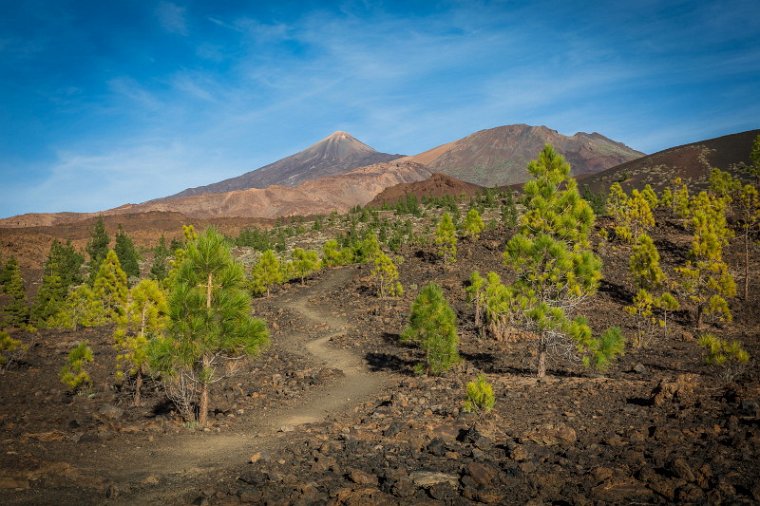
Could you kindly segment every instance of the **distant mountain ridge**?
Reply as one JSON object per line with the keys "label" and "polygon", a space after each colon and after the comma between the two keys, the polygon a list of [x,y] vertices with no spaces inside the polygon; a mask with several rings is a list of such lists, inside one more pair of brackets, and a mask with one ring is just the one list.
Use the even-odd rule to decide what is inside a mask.
{"label": "distant mountain ridge", "polygon": [[346,173],[356,168],[390,161],[401,157],[403,155],[381,153],[346,132],[338,131],[297,153],[250,172],[212,184],[187,189],[174,195],[157,200],[171,199],[211,193],[222,193],[253,188],[264,188],[274,185],[294,187],[306,181]]}
{"label": "distant mountain ridge", "polygon": [[697,188],[705,186],[712,167],[730,171],[738,164],[750,164],[750,154],[754,140],[760,135],[760,129],[756,129],[704,140],[669,148],[647,156],[615,166],[603,171],[583,177],[579,182],[598,192],[606,192],[612,183],[619,181],[625,190],[629,191],[633,188],[642,188],[648,183],[658,190],[670,183],[673,178],[680,177],[690,186]]}
{"label": "distant mountain ridge", "polygon": [[577,133],[572,136],[566,136],[544,126],[517,124],[497,127],[479,131],[461,139],[445,144],[419,154],[405,158],[426,165],[432,172],[440,172],[469,183],[491,187],[522,183],[528,179],[527,164],[536,157],[545,144],[549,143],[568,160],[576,177],[604,170],[622,163],[644,156],[644,154],[598,133]]}

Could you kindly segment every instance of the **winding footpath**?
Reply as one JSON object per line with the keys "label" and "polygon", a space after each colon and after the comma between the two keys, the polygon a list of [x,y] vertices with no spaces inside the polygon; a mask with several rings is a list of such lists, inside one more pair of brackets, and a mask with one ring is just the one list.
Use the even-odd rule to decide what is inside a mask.
{"label": "winding footpath", "polygon": [[243,432],[200,434],[182,434],[166,438],[158,437],[150,447],[130,449],[126,454],[105,456],[97,473],[107,477],[119,489],[147,483],[146,479],[156,478],[158,486],[151,488],[139,487],[132,492],[120,497],[117,503],[130,504],[134,502],[171,504],[171,498],[193,488],[193,477],[205,474],[212,470],[243,464],[256,452],[269,452],[287,443],[289,432],[304,424],[321,422],[327,417],[350,409],[377,394],[389,383],[390,377],[386,373],[371,372],[360,356],[352,352],[330,346],[330,340],[346,331],[349,323],[334,315],[331,309],[310,304],[309,299],[325,295],[346,285],[352,277],[353,269],[326,271],[313,287],[300,288],[276,302],[277,306],[286,308],[300,319],[295,328],[306,329],[318,326],[325,332],[316,339],[310,339],[308,331],[303,330],[283,336],[283,346],[291,352],[307,351],[303,354],[311,368],[328,367],[341,370],[344,375],[333,379],[326,385],[307,392],[305,397],[297,406],[270,413],[266,418],[255,421]]}

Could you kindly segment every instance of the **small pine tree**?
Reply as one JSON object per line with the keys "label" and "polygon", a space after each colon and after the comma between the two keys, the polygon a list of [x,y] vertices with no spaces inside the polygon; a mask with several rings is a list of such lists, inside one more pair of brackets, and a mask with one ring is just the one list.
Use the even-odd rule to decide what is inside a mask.
{"label": "small pine tree", "polygon": [[432,282],[422,289],[412,305],[409,323],[401,335],[402,341],[410,341],[419,343],[426,355],[426,367],[428,374],[439,375],[447,371],[459,361],[456,315],[447,302],[440,287]]}
{"label": "small pine tree", "polygon": [[659,203],[664,208],[668,209],[672,209],[673,205],[673,195],[672,191],[669,187],[665,187],[662,192]]}
{"label": "small pine tree", "polygon": [[511,190],[508,190],[505,195],[504,201],[501,208],[501,218],[503,226],[507,231],[514,229],[517,224],[518,216],[517,208],[516,208],[513,195]]}
{"label": "small pine tree", "polygon": [[377,286],[377,293],[381,299],[387,295],[394,296],[399,296],[403,293],[398,293],[401,285],[398,281],[399,277],[398,269],[392,259],[381,251],[375,258],[373,262],[374,267],[371,274]]}
{"label": "small pine tree", "polygon": [[622,222],[628,203],[628,197],[619,182],[615,182],[610,186],[606,201],[605,209],[608,216],[611,217],[614,223],[618,224]]}
{"label": "small pine tree", "polygon": [[441,217],[436,227],[435,234],[435,243],[438,247],[438,255],[443,258],[445,263],[452,263],[456,262],[457,250],[457,235],[455,226],[451,216],[448,212],[444,212]]}
{"label": "small pine tree", "polygon": [[9,274],[9,279],[5,286],[5,293],[9,299],[4,308],[4,320],[7,326],[22,326],[30,323],[30,308],[27,302],[24,283],[19,266],[14,257],[10,258],[6,266],[6,270]]}
{"label": "small pine tree", "polygon": [[483,318],[483,308],[485,304],[484,296],[485,286],[485,279],[481,276],[479,272],[476,271],[471,274],[469,285],[466,290],[468,296],[468,300],[474,304],[475,313],[474,318],[475,325],[479,330],[482,326]]}
{"label": "small pine tree", "polygon": [[513,319],[513,315],[516,309],[515,304],[515,295],[511,287],[505,285],[498,274],[494,272],[489,272],[486,277],[486,281],[484,297],[485,305],[485,321],[488,331],[496,340],[502,340],[507,338],[510,325]]}
{"label": "small pine tree", "polygon": [[81,282],[82,278],[79,272],[84,259],[73,247],[70,243],[62,244],[58,240],[54,240],[44,267],[42,282],[32,309],[32,319],[36,326],[42,326],[59,311],[66,298],[69,288],[73,285]]}
{"label": "small pine tree", "polygon": [[673,196],[672,200],[673,202],[673,213],[678,217],[685,219],[689,218],[690,214],[690,197],[687,185],[679,178],[675,178],[673,182],[674,188],[672,192]]}
{"label": "small pine tree", "polygon": [[467,383],[466,388],[467,397],[464,403],[463,410],[466,412],[485,413],[489,413],[495,405],[495,398],[492,385],[487,380],[484,374],[479,374],[476,380]]}
{"label": "small pine tree", "polygon": [[569,319],[569,314],[583,299],[595,293],[601,276],[601,262],[591,250],[589,236],[596,218],[588,204],[579,194],[575,180],[570,177],[570,165],[548,144],[528,167],[532,177],[523,187],[526,212],[522,215],[520,231],[508,242],[504,257],[505,266],[516,271],[517,279],[510,289],[521,324],[538,335],[538,377],[544,377],[546,372],[546,357],[551,341],[558,339],[572,342],[587,364],[603,365],[618,353],[620,346],[605,340],[618,334],[605,334],[600,338],[594,338],[584,318]]}
{"label": "small pine tree", "polygon": [[158,243],[153,250],[153,259],[150,270],[150,278],[160,282],[167,278],[168,274],[168,259],[170,256],[170,251],[166,244],[166,241],[163,235],[160,238]]}
{"label": "small pine tree", "polygon": [[70,329],[75,331],[80,327],[92,327],[104,324],[107,321],[103,305],[96,297],[89,285],[84,284],[74,288],[70,291],[58,312],[47,320],[46,326],[52,328],[61,328]]}
{"label": "small pine tree", "polygon": [[690,207],[691,222],[694,232],[690,254],[691,258],[686,265],[676,269],[681,276],[680,290],[696,305],[696,327],[701,328],[704,316],[713,316],[720,320],[729,321],[733,318],[725,298],[736,295],[736,284],[723,259],[722,250],[731,235],[726,223],[725,201],[701,191],[691,202]]}
{"label": "small pine tree", "polygon": [[133,241],[123,229],[120,224],[115,239],[115,245],[114,250],[119,260],[121,267],[127,275],[127,279],[134,278],[139,278],[140,274],[139,263],[139,257]]}
{"label": "small pine tree", "polygon": [[86,364],[94,363],[94,356],[91,348],[84,342],[80,342],[70,350],[65,364],[58,375],[60,379],[67,387],[73,391],[77,391],[84,387],[92,387],[92,380],[86,369]]}
{"label": "small pine tree", "polygon": [[328,267],[335,267],[349,265],[354,262],[354,250],[349,247],[341,247],[336,239],[332,239],[325,242],[323,246],[323,255],[322,253],[323,263]]}
{"label": "small pine tree", "polygon": [[171,323],[169,336],[151,340],[149,351],[151,369],[160,373],[168,394],[187,418],[193,416],[192,403],[183,401],[198,399],[198,421],[201,426],[206,426],[209,406],[210,385],[217,380],[217,369],[226,357],[240,357],[256,355],[268,341],[268,332],[264,321],[251,317],[251,300],[245,285],[244,269],[232,256],[224,237],[212,227],[187,244],[181,264],[177,266],[169,302]]}
{"label": "small pine tree", "polygon": [[91,237],[86,249],[90,259],[89,262],[90,284],[93,285],[102,261],[105,259],[109,249],[110,239],[106,231],[103,218],[99,217],[94,226],[91,232]]}
{"label": "small pine tree", "polygon": [[660,255],[650,236],[643,232],[639,236],[633,248],[629,261],[629,270],[635,289],[657,290],[662,286],[666,278],[660,266]]}
{"label": "small pine tree", "polygon": [[653,214],[647,199],[638,190],[634,189],[627,201],[621,217],[619,223],[615,228],[616,235],[626,242],[634,242],[640,234],[648,230],[654,226],[655,222]]}
{"label": "small pine tree", "polygon": [[479,237],[485,227],[483,220],[477,209],[473,207],[468,212],[463,223],[462,230],[463,235],[472,241],[476,241]]}
{"label": "small pine tree", "polygon": [[13,270],[17,269],[18,267],[17,259],[12,255],[8,260],[5,265],[0,268],[0,288],[4,289],[10,280]]}
{"label": "small pine tree", "polygon": [[252,268],[250,282],[251,291],[254,296],[266,295],[266,297],[270,297],[271,287],[275,285],[280,284],[284,281],[284,277],[280,260],[272,249],[263,252],[257,263]]}
{"label": "small pine tree", "polygon": [[321,268],[321,263],[317,252],[312,250],[305,250],[302,248],[295,248],[292,253],[292,265],[293,271],[298,278],[300,279],[301,285],[305,285],[305,280],[307,276]]}
{"label": "small pine tree", "polygon": [[644,188],[641,192],[642,197],[646,200],[648,205],[651,210],[655,210],[659,204],[659,200],[656,193],[650,184],[646,184]]}
{"label": "small pine tree", "polygon": [[751,232],[757,229],[760,222],[760,197],[756,188],[753,185],[747,184],[741,187],[736,204],[738,214],[741,220],[741,225],[744,247],[744,301],[748,300],[749,296],[750,264],[750,254]]}
{"label": "small pine tree", "polygon": [[707,364],[716,366],[722,369],[722,375],[724,379],[728,381],[732,380],[742,372],[751,357],[739,340],[726,340],[719,338],[712,334],[705,334],[700,337],[698,341],[699,345],[705,349],[705,360]]}
{"label": "small pine tree", "polygon": [[760,133],[755,139],[752,146],[750,154],[750,172],[756,179],[756,184],[760,185]]}
{"label": "small pine tree", "polygon": [[125,273],[121,268],[119,260],[116,254],[113,250],[109,250],[104,261],[102,262],[94,282],[93,292],[95,296],[103,305],[105,318],[109,321],[115,321],[118,317],[122,316],[128,293],[127,278]]}
{"label": "small pine tree", "polygon": [[145,279],[141,281],[130,290],[129,299],[123,312],[123,316],[119,316],[114,334],[114,347],[117,353],[116,358],[116,379],[120,381],[127,377],[135,377],[134,406],[140,406],[143,377],[147,372],[149,347],[151,339],[161,338],[169,323],[167,298],[157,281]]}

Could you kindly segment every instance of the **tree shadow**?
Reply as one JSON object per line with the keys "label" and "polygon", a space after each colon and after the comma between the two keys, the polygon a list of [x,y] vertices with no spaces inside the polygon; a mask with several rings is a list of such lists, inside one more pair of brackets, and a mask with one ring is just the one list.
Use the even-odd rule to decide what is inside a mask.
{"label": "tree shadow", "polygon": [[467,361],[471,363],[481,370],[487,373],[496,373],[495,367],[496,357],[491,353],[469,353],[460,351],[460,356]]}
{"label": "tree shadow", "polygon": [[397,356],[385,353],[380,353],[370,352],[364,357],[371,371],[375,372],[390,371],[402,374],[408,376],[415,376],[414,367],[417,361],[407,360]]}
{"label": "tree shadow", "polygon": [[679,260],[683,263],[688,259],[689,249],[687,245],[677,245],[667,238],[659,238],[654,241],[655,245],[660,252],[667,254]]}
{"label": "tree shadow", "polygon": [[600,292],[605,294],[620,304],[629,305],[633,302],[633,297],[624,286],[602,279],[600,283],[599,290]]}

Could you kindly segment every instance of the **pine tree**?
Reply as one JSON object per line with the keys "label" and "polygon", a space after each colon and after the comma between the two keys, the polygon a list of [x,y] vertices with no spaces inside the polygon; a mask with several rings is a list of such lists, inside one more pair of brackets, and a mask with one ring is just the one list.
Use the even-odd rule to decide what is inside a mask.
{"label": "pine tree", "polygon": [[14,270],[18,269],[18,264],[17,260],[15,256],[11,256],[6,263],[0,270],[0,288],[5,289],[11,278],[12,274]]}
{"label": "pine tree", "polygon": [[[197,397],[199,402],[199,424],[206,426],[209,406],[209,386],[217,380],[217,367],[227,357],[251,356],[259,352],[268,340],[268,332],[263,321],[250,316],[251,300],[245,287],[245,274],[242,266],[234,260],[223,236],[213,228],[209,228],[186,246],[184,258],[179,266],[169,301],[171,322],[170,335],[152,340],[149,352],[152,369],[161,372],[168,394],[176,399],[178,395]],[[186,416],[191,416],[190,404],[179,406]]]}
{"label": "pine tree", "polygon": [[760,133],[755,139],[752,146],[750,154],[750,174],[754,176],[756,180],[756,184],[760,185]]}
{"label": "pine tree", "polygon": [[91,237],[86,249],[90,259],[89,262],[90,284],[93,285],[101,263],[106,257],[109,250],[110,239],[106,231],[103,218],[99,217],[94,226],[91,233]]}
{"label": "pine tree", "polygon": [[665,281],[665,275],[660,266],[660,255],[650,236],[646,232],[639,235],[636,243],[633,248],[629,261],[629,270],[633,282],[634,288],[638,289],[653,290],[659,289]]}
{"label": "pine tree", "polygon": [[512,230],[517,225],[518,213],[514,202],[514,198],[511,190],[508,190],[505,195],[505,198],[501,208],[501,217],[503,226],[508,230]]}
{"label": "pine tree", "polygon": [[17,362],[22,358],[28,347],[19,340],[12,337],[7,332],[0,330],[0,374],[4,372],[12,363]]}
{"label": "pine tree", "polygon": [[284,281],[284,277],[280,261],[272,249],[263,252],[257,263],[252,267],[250,284],[251,290],[254,296],[260,296],[266,294],[266,298],[270,296],[271,287],[275,285],[280,284]]}
{"label": "pine tree", "polygon": [[116,254],[113,250],[109,250],[104,261],[101,264],[97,275],[94,282],[93,293],[103,306],[105,319],[109,321],[116,321],[118,317],[122,316],[128,293],[127,278],[125,273],[121,268],[119,260]]}
{"label": "pine tree", "polygon": [[477,209],[473,207],[468,212],[465,218],[462,229],[463,235],[473,241],[477,240],[485,227],[481,216]]}
{"label": "pine tree", "polygon": [[133,241],[123,229],[120,224],[116,236],[114,250],[119,260],[121,266],[127,276],[127,279],[134,278],[139,278],[140,274],[139,263],[139,258]]}
{"label": "pine tree", "polygon": [[673,198],[672,197],[673,205],[672,210],[675,215],[683,219],[689,218],[690,214],[690,197],[687,185],[679,178],[675,178],[673,182],[674,188],[672,192]]}
{"label": "pine tree", "polygon": [[399,296],[403,295],[403,288],[399,281],[399,275],[397,267],[391,258],[381,251],[375,258],[373,262],[374,267],[371,273],[372,278],[374,279],[378,287],[377,292],[379,297],[383,298],[387,295],[394,296]]}
{"label": "pine tree", "polygon": [[662,192],[659,203],[663,208],[672,209],[673,205],[673,195],[672,191],[669,187],[665,187]]}
{"label": "pine tree", "polygon": [[302,248],[295,248],[292,253],[292,265],[293,271],[298,278],[300,279],[301,285],[305,285],[305,278],[321,268],[321,263],[317,252],[312,250],[305,250]]}
{"label": "pine tree", "polygon": [[44,267],[42,282],[32,309],[32,319],[37,326],[45,325],[47,321],[59,311],[65,300],[71,286],[82,281],[80,270],[84,258],[79,255],[70,243],[63,245],[58,240],[54,240]]}
{"label": "pine tree", "polygon": [[61,306],[58,312],[47,320],[46,325],[51,328],[64,328],[76,331],[80,327],[92,327],[104,324],[107,321],[103,304],[96,297],[89,285],[84,284],[70,290],[65,300]]}
{"label": "pine tree", "polygon": [[749,297],[750,265],[750,247],[751,239],[750,232],[757,229],[760,222],[760,197],[756,188],[752,184],[747,184],[741,187],[736,203],[738,214],[741,220],[741,230],[743,231],[744,253],[744,300],[747,301]]}
{"label": "pine tree", "polygon": [[594,338],[584,318],[570,319],[569,313],[583,300],[596,292],[601,275],[601,262],[591,250],[589,238],[595,219],[592,209],[579,194],[575,180],[570,177],[570,165],[548,144],[535,160],[529,163],[528,169],[532,177],[524,186],[524,202],[526,210],[521,219],[520,230],[508,243],[504,256],[505,265],[516,271],[517,279],[511,288],[519,311],[522,325],[538,335],[538,377],[544,377],[546,372],[546,358],[550,342],[555,340],[570,341],[584,357],[584,363],[603,366],[622,349],[618,344],[610,342],[615,333],[606,333],[599,338]]}
{"label": "pine tree", "polygon": [[690,259],[685,266],[676,269],[681,276],[681,289],[690,300],[696,304],[696,327],[701,328],[704,316],[714,316],[718,319],[730,321],[732,317],[726,298],[736,295],[736,286],[722,255],[723,246],[727,244],[731,233],[726,224],[725,209],[725,201],[701,191],[690,203],[691,225],[694,231]]}
{"label": "pine tree", "polygon": [[322,253],[323,263],[328,267],[334,267],[348,265],[354,262],[354,250],[349,247],[341,247],[336,239],[332,239],[325,242],[323,246],[323,255]]}
{"label": "pine tree", "polygon": [[659,200],[656,193],[653,189],[650,184],[646,184],[644,188],[641,192],[642,197],[646,200],[649,207],[652,211],[656,209],[659,204]]}
{"label": "pine tree", "polygon": [[443,374],[459,361],[456,315],[446,300],[441,289],[438,285],[432,283],[427,285],[422,289],[412,305],[409,323],[401,335],[402,341],[418,342],[426,354],[426,369],[429,374],[436,375]]}
{"label": "pine tree", "polygon": [[444,212],[441,217],[436,227],[435,234],[435,243],[438,247],[438,255],[443,258],[445,263],[452,263],[456,262],[457,250],[457,239],[456,228],[451,216],[448,212]]}
{"label": "pine tree", "polygon": [[150,278],[160,282],[167,278],[168,274],[168,259],[171,254],[169,249],[166,244],[164,236],[162,235],[159,240],[159,242],[153,250],[153,259],[150,271]]}
{"label": "pine tree", "polygon": [[30,320],[30,310],[26,296],[24,283],[19,266],[14,257],[11,257],[6,265],[6,269],[9,279],[5,285],[5,293],[9,299],[4,308],[5,324],[11,326],[22,326],[28,324]]}
{"label": "pine tree", "polygon": [[485,307],[485,323],[490,334],[497,340],[502,340],[507,338],[510,325],[512,321],[514,312],[516,311],[514,293],[511,287],[505,285],[498,274],[494,272],[487,273],[484,295]]}
{"label": "pine tree", "polygon": [[77,391],[84,386],[92,387],[92,380],[86,369],[86,364],[94,362],[94,356],[92,350],[86,342],[80,342],[70,350],[66,363],[59,373],[60,380],[73,391]]}
{"label": "pine tree", "polygon": [[117,320],[117,325],[114,335],[114,347],[117,353],[116,358],[116,380],[122,380],[126,377],[135,377],[134,406],[140,406],[143,377],[147,372],[149,347],[151,340],[161,337],[169,323],[167,298],[157,281],[145,279],[141,281],[130,290],[129,298],[123,313]]}
{"label": "pine tree", "polygon": [[483,308],[485,304],[484,296],[485,288],[485,280],[477,270],[470,275],[469,285],[466,290],[468,296],[468,300],[474,304],[475,313],[474,318],[475,325],[478,329],[482,328],[483,320]]}
{"label": "pine tree", "polygon": [[647,199],[637,189],[631,191],[631,196],[626,198],[624,203],[622,209],[616,219],[615,235],[621,239],[630,243],[635,241],[639,235],[653,227],[655,223],[653,214]]}
{"label": "pine tree", "polygon": [[628,203],[628,197],[619,182],[615,182],[610,186],[605,205],[606,213],[609,217],[611,217],[614,223],[619,224],[623,221],[623,217],[625,213]]}

